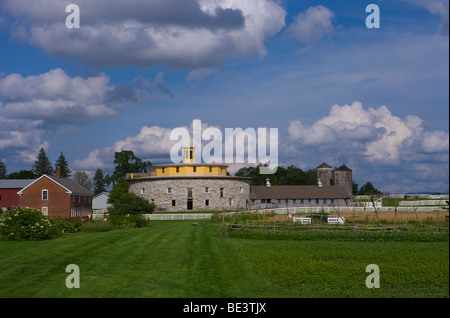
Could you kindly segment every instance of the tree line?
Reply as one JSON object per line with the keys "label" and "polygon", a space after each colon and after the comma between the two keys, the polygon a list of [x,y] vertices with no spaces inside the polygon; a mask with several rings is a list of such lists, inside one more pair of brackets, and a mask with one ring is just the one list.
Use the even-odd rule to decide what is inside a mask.
{"label": "tree line", "polygon": [[22,170],[8,174],[6,165],[0,157],[0,179],[33,179],[38,178],[43,175],[57,176],[59,173],[59,177],[69,179],[71,178],[87,189],[94,192],[95,195],[105,191],[112,183],[113,187],[123,177],[128,173],[146,172],[150,172],[152,163],[149,161],[143,161],[134,155],[133,151],[126,151],[116,152],[114,161],[115,167],[113,173],[104,175],[102,169],[97,169],[92,181],[88,173],[82,171],[76,172],[71,171],[67,160],[62,152],[53,166],[46,154],[45,150],[41,148],[34,163],[31,170]]}

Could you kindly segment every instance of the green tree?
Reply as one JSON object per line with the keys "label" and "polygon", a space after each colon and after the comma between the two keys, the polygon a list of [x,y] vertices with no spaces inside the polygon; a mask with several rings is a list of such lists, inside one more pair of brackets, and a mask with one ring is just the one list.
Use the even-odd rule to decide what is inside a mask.
{"label": "green tree", "polygon": [[6,177],[7,170],[6,165],[2,160],[1,158],[0,160],[0,179],[5,179]]}
{"label": "green tree", "polygon": [[54,170],[51,163],[46,154],[44,149],[42,148],[41,148],[37,157],[37,159],[34,164],[32,169],[35,176],[35,178],[37,178],[45,174],[48,175],[52,175],[54,171]]}
{"label": "green tree", "polygon": [[150,172],[152,164],[149,160],[145,162],[140,159],[134,155],[133,151],[129,150],[130,151],[123,151],[119,152],[115,152],[115,158],[114,162],[115,166],[115,170],[110,178],[113,184],[117,183],[119,179],[123,177],[128,173],[145,173]]}
{"label": "green tree", "polygon": [[69,178],[71,174],[72,171],[69,168],[68,163],[65,157],[61,151],[61,153],[58,159],[55,163],[55,174],[58,169],[59,169],[61,178]]}
{"label": "green tree", "polygon": [[35,177],[34,172],[30,170],[21,170],[18,172],[14,172],[8,175],[7,178],[8,179],[34,179]]}
{"label": "green tree", "polygon": [[352,182],[352,194],[354,195],[358,194],[358,184],[353,181]]}
{"label": "green tree", "polygon": [[102,170],[101,169],[97,169],[93,179],[94,183],[94,194],[96,195],[106,191],[105,184],[105,182]]}
{"label": "green tree", "polygon": [[[252,178],[251,179],[251,185],[263,185],[266,183],[265,179],[269,176],[274,176],[272,175],[260,174],[260,169],[258,168],[262,165],[261,164],[255,167],[244,167],[239,169],[235,174],[235,176],[248,177]],[[272,177],[271,180],[271,184],[276,184],[272,181]]]}
{"label": "green tree", "polygon": [[361,187],[358,193],[360,195],[377,195],[382,194],[382,192],[375,188],[371,182],[367,182],[366,184]]}
{"label": "green tree", "polygon": [[74,176],[74,180],[81,185],[90,191],[92,187],[92,182],[90,179],[89,174],[88,174],[85,172],[75,172]]}
{"label": "green tree", "polygon": [[153,212],[155,207],[153,204],[151,204],[145,199],[135,194],[128,191],[128,184],[125,178],[120,178],[116,184],[115,184],[110,192],[108,202],[113,206],[108,208],[108,213],[114,215],[114,214],[121,215],[130,215],[149,214]]}

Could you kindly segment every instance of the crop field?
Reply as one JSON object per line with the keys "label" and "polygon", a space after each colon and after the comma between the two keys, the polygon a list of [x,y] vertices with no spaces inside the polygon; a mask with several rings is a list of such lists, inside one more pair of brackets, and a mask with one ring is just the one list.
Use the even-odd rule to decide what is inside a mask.
{"label": "crop field", "polygon": [[[259,298],[380,297],[449,297],[449,241],[392,241],[340,240],[336,237],[301,240],[233,237],[237,230],[226,230],[220,222],[206,221],[196,221],[197,225],[190,221],[153,221],[149,227],[114,230],[103,232],[81,232],[65,234],[60,238],[38,242],[0,240],[0,297],[35,298],[43,297],[124,298]],[[68,264],[76,264],[80,271],[80,288],[67,288],[65,281],[69,274],[65,270]],[[366,288],[366,279],[369,274],[365,270],[368,264],[376,264],[379,268],[380,288]]]}

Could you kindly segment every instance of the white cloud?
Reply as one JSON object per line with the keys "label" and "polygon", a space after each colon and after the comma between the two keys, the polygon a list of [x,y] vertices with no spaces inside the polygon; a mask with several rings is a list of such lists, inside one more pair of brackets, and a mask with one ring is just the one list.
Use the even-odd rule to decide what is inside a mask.
{"label": "white cloud", "polygon": [[49,143],[44,140],[45,130],[40,127],[43,121],[35,120],[36,121],[20,119],[14,120],[0,117],[0,149],[1,157],[6,157],[26,163],[33,163],[36,159],[36,157],[40,148],[49,149]]}
{"label": "white cloud", "polygon": [[441,18],[440,32],[444,35],[449,35],[449,0],[406,0],[408,1],[417,4],[426,8],[430,13],[439,15]]}
{"label": "white cloud", "polygon": [[167,160],[170,149],[175,142],[170,140],[170,135],[171,129],[157,126],[148,127],[144,125],[141,129],[138,135],[130,137],[117,141],[112,146],[99,149],[90,152],[87,158],[76,160],[74,162],[74,167],[78,169],[95,169],[99,168],[104,169],[113,169],[114,153],[126,150],[131,150],[134,154],[142,159],[151,160],[151,158],[160,157],[167,155],[166,161]]}
{"label": "white cloud", "polygon": [[81,25],[79,29],[67,29],[64,22],[66,18],[65,7],[66,3],[55,0],[37,0],[32,2],[21,0],[6,0],[3,6],[4,10],[21,23],[15,23],[11,31],[21,35],[22,39],[54,55],[71,57],[97,66],[104,65],[151,66],[161,64],[180,67],[202,67],[221,64],[227,58],[252,54],[264,55],[266,51],[264,45],[266,38],[280,31],[284,24],[285,11],[277,4],[268,0],[223,0],[207,1],[187,0],[146,1],[142,0],[127,1],[117,0],[99,1],[81,0],[77,1],[80,11]]}
{"label": "white cloud", "polygon": [[294,22],[289,26],[288,31],[294,38],[301,42],[307,43],[311,43],[321,39],[326,35],[332,33],[333,29],[332,20],[334,16],[333,12],[327,8],[321,5],[309,8],[305,13],[301,12],[294,18]]}
{"label": "white cloud", "polygon": [[379,164],[396,165],[405,160],[413,153],[418,153],[423,155],[427,153],[448,153],[449,134],[442,131],[424,131],[423,121],[419,117],[410,115],[403,119],[393,115],[385,105],[376,109],[372,108],[364,109],[360,102],[355,102],[350,105],[341,106],[337,105],[332,105],[329,115],[318,120],[311,126],[304,125],[299,119],[291,121],[288,128],[288,144],[286,149],[293,149],[291,144],[295,144],[301,151],[305,148],[317,147],[321,145],[328,145],[327,149],[339,153],[348,151],[348,157],[359,158],[367,162]]}
{"label": "white cloud", "polygon": [[104,74],[84,78],[79,76],[72,77],[66,74],[64,70],[58,68],[42,74],[23,77],[19,74],[10,74],[0,79],[0,95],[4,105],[0,104],[1,116],[12,118],[17,118],[50,121],[54,123],[84,123],[100,117],[111,117],[117,114],[116,109],[122,106],[140,104],[155,97],[155,91],[174,96],[163,80],[164,73],[159,73],[153,83],[138,76],[132,85],[122,83],[111,86],[109,77]]}

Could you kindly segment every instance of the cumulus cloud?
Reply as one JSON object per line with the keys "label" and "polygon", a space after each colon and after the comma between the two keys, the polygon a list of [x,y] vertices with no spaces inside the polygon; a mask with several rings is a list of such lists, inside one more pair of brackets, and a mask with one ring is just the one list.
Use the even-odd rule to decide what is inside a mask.
{"label": "cumulus cloud", "polygon": [[80,169],[95,169],[99,168],[106,169],[112,169],[113,167],[114,153],[126,150],[131,150],[138,157],[152,159],[165,156],[162,155],[167,155],[166,159],[167,161],[170,149],[175,142],[170,140],[170,134],[172,129],[155,126],[143,126],[138,135],[125,138],[114,143],[114,145],[95,150],[89,153],[87,158],[76,160],[74,162],[74,167]]}
{"label": "cumulus cloud", "polygon": [[0,149],[1,157],[6,158],[10,158],[14,160],[19,160],[26,163],[31,163],[36,160],[36,156],[40,148],[48,149],[49,143],[44,140],[45,130],[41,128],[39,128],[43,122],[39,120],[9,119],[3,118],[0,115]]}
{"label": "cumulus cloud", "polygon": [[[140,104],[151,99],[153,94],[152,89],[173,96],[173,94],[164,82],[162,73],[158,74],[154,82],[141,78],[132,84],[122,83],[111,85],[109,77],[103,74],[85,78],[78,76],[72,77],[68,75],[62,69],[58,68],[46,73],[24,77],[19,74],[11,74],[0,79],[0,95],[2,102],[0,106],[2,117],[51,121],[55,123],[84,123],[100,117],[109,117],[117,115],[117,107]],[[145,82],[146,87],[142,89],[138,86]]]}
{"label": "cumulus cloud", "polygon": [[63,70],[58,68],[42,74],[26,76],[19,74],[10,74],[0,78],[0,150],[3,157],[13,158],[18,162],[30,163],[34,161],[39,148],[47,149],[50,145],[46,138],[49,131],[54,128],[59,132],[70,130],[73,125],[82,124],[100,118],[116,116],[118,108],[130,105],[138,105],[159,98],[162,94],[170,96],[174,95],[165,82],[163,73],[158,73],[153,82],[142,77],[137,77],[131,84],[123,83],[112,85],[108,76],[101,74],[85,78],[78,76],[71,77]]}
{"label": "cumulus cloud", "polygon": [[252,54],[265,55],[264,42],[266,38],[280,31],[284,24],[285,11],[277,4],[268,0],[217,0],[213,1],[193,0],[135,0],[125,2],[121,0],[103,0],[99,1],[79,0],[81,27],[77,29],[67,29],[65,25],[67,2],[55,0],[38,0],[31,2],[24,0],[5,0],[2,8],[17,21],[11,29],[12,33],[24,40],[43,49],[53,55],[70,57],[97,66],[150,66],[162,64],[180,67],[202,67],[220,64],[227,58]]}
{"label": "cumulus cloud", "polygon": [[410,115],[403,119],[393,115],[385,105],[376,109],[372,108],[364,109],[360,102],[354,102],[350,105],[333,105],[328,115],[318,120],[311,125],[305,125],[299,120],[291,121],[288,128],[287,149],[293,150],[293,145],[301,150],[326,145],[326,150],[337,153],[348,152],[348,157],[360,158],[366,162],[371,163],[390,165],[397,165],[401,162],[409,159],[410,154],[448,153],[449,134],[442,131],[425,131],[423,122],[419,117]]}
{"label": "cumulus cloud", "polygon": [[[256,165],[258,160],[262,160],[271,159],[274,154],[274,146],[269,144],[274,140],[269,140],[272,136],[262,136],[261,140],[266,142],[266,151],[269,155],[264,154],[264,158],[260,155],[256,153],[256,143],[260,141],[259,137],[260,131],[250,128],[242,129],[238,127],[227,129],[221,129],[220,127],[201,122],[201,126],[194,126],[194,121],[188,126],[175,127],[188,132],[190,138],[196,138],[194,134],[201,130],[201,146],[195,151],[199,151],[202,156],[202,162],[212,162],[229,164],[231,173],[248,164]],[[180,146],[179,140],[171,140],[171,135],[174,129],[157,126],[144,126],[136,136],[132,136],[116,142],[111,146],[95,150],[89,153],[87,157],[83,159],[75,160],[74,167],[78,169],[94,170],[98,168],[107,169],[113,169],[114,153],[126,150],[131,150],[139,157],[157,163],[172,163],[171,158],[171,151],[173,146]],[[254,144],[255,148],[249,146],[250,143]]]}
{"label": "cumulus cloud", "polygon": [[305,43],[311,43],[321,39],[326,35],[332,33],[333,29],[332,20],[334,16],[333,12],[327,8],[321,5],[317,6],[311,7],[305,12],[301,12],[294,18],[294,22],[289,26],[288,31],[291,35],[299,41]]}

